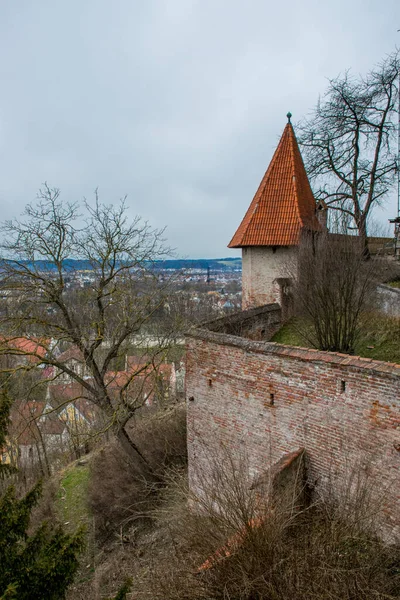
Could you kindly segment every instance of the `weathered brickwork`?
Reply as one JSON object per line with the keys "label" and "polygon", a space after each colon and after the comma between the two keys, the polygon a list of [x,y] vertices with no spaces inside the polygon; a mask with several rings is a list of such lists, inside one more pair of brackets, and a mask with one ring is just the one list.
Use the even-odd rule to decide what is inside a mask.
{"label": "weathered brickwork", "polygon": [[192,487],[196,486],[196,473],[209,469],[211,456],[222,446],[237,454],[245,453],[254,482],[284,455],[300,448],[306,448],[308,482],[322,493],[345,486],[354,474],[366,473],[370,482],[384,491],[382,530],[389,539],[392,535],[400,540],[400,365],[337,354],[285,346],[268,342],[257,342],[231,335],[200,329],[187,336],[186,394],[188,405],[188,430],[189,474]]}

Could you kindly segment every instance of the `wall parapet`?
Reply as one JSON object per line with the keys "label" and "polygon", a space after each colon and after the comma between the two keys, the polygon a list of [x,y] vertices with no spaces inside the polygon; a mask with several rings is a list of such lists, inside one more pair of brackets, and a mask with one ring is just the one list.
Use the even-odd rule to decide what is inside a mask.
{"label": "wall parapet", "polygon": [[[199,329],[214,332],[219,334],[235,336],[253,340],[269,340],[282,325],[282,313],[280,305],[276,303],[272,303],[238,312],[203,323]],[[188,335],[192,335],[191,331]]]}
{"label": "wall parapet", "polygon": [[319,362],[333,365],[353,367],[381,374],[383,373],[395,376],[400,378],[400,364],[381,361],[363,357],[302,347],[292,346],[266,341],[257,341],[236,335],[222,333],[206,329],[205,324],[200,328],[195,329],[186,334],[187,337],[206,341],[227,346],[233,346],[249,352],[268,355],[269,354],[315,363]]}

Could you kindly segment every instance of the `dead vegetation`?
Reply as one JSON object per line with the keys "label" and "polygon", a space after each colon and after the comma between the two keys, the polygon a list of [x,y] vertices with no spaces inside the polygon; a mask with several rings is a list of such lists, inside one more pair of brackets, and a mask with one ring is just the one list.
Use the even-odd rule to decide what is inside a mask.
{"label": "dead vegetation", "polygon": [[342,489],[336,503],[314,498],[313,502],[300,504],[293,494],[294,510],[276,501],[260,511],[260,502],[252,493],[248,468],[233,461],[224,461],[224,470],[212,469],[212,476],[197,482],[199,490],[207,485],[206,494],[189,492],[185,469],[170,471],[163,488],[150,512],[148,526],[139,529],[133,520],[123,536],[115,540],[98,562],[90,588],[78,590],[73,599],[99,600],[114,592],[127,575],[133,583],[129,598],[140,600],[392,600],[400,598],[400,547],[385,545],[376,534],[375,525],[378,508],[371,492],[372,481],[358,476]]}
{"label": "dead vegetation", "polygon": [[[386,545],[378,538],[374,529],[376,509],[367,488],[372,483],[364,480],[350,491],[346,490],[336,504],[317,501],[296,512],[282,510],[277,503],[261,517],[253,496],[249,495],[248,478],[240,471],[230,475],[231,487],[222,491],[221,485],[210,495],[193,498],[185,487],[184,479],[178,478],[167,492],[166,504],[159,513],[158,532],[150,551],[146,571],[142,568],[139,586],[135,587],[133,597],[142,600],[178,600],[182,599],[223,600],[323,600],[343,599],[366,600],[374,599],[387,600],[400,597],[400,548]],[[193,504],[200,504],[201,511],[193,511]],[[242,533],[238,541],[238,526]],[[227,472],[221,478],[226,482]]]}
{"label": "dead vegetation", "polygon": [[118,540],[128,541],[127,531],[130,531],[130,542],[134,531],[151,520],[151,512],[158,503],[160,492],[166,484],[166,475],[170,469],[185,465],[187,461],[186,446],[186,412],[184,406],[177,405],[171,408],[148,414],[130,425],[135,428],[135,435],[140,449],[150,467],[148,472],[144,473],[142,464],[135,465],[120,447],[115,439],[111,439],[100,452],[95,455],[91,464],[91,477],[89,491],[89,503],[96,525],[96,539],[102,544]]}
{"label": "dead vegetation", "polygon": [[[255,495],[247,464],[233,459],[227,452],[217,459],[210,453],[210,468],[206,474],[195,474],[190,492],[186,471],[185,409],[181,404],[148,415],[135,425],[140,434],[142,448],[157,474],[157,479],[143,477],[141,470],[135,471],[113,441],[90,460],[91,478],[89,497],[97,551],[91,564],[82,564],[79,576],[68,592],[68,600],[103,600],[114,596],[128,576],[133,583],[126,600],[394,600],[400,598],[400,547],[384,544],[377,535],[376,528],[378,506],[371,492],[375,484],[359,471],[341,490],[335,502],[305,495],[300,503],[297,486],[290,506],[278,501],[267,502],[268,494],[260,504],[260,495]],[[43,510],[51,516],[51,507],[47,499]]]}

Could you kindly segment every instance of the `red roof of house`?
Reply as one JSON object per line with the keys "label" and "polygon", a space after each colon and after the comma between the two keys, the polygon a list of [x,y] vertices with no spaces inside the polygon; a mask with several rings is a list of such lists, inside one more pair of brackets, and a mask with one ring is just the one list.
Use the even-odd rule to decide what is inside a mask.
{"label": "red roof of house", "polygon": [[1,335],[0,340],[0,344],[2,347],[2,353],[7,354],[7,350],[10,350],[9,354],[27,356],[32,362],[36,362],[45,356],[48,350],[49,340],[42,338],[33,338],[21,337],[5,338]]}
{"label": "red roof of house", "polygon": [[39,428],[42,435],[62,435],[67,425],[60,419],[58,415],[53,413],[48,415],[44,421],[40,423]]}
{"label": "red roof of house", "polygon": [[25,402],[20,402],[15,404],[16,410],[16,414],[26,421],[31,421],[32,419],[36,419],[42,415],[44,411],[46,406],[46,402],[36,401],[29,401]]}
{"label": "red roof of house", "polygon": [[106,376],[107,386],[111,389],[120,389],[128,383],[133,384],[139,380],[149,378],[149,376],[154,376],[162,378],[164,380],[171,380],[173,372],[173,367],[172,363],[161,363],[157,365],[149,364],[142,360],[137,361],[135,356],[127,356],[128,369],[124,371],[107,371]]}
{"label": "red roof of house", "polygon": [[49,385],[49,399],[51,406],[61,413],[64,408],[70,403],[74,404],[78,411],[85,417],[87,421],[93,422],[96,415],[96,407],[90,399],[90,394],[87,389],[76,382],[69,382],[62,384],[53,384]]}
{"label": "red roof of house", "polygon": [[245,216],[230,243],[228,247],[232,248],[250,246],[290,246],[298,244],[301,230],[306,229],[320,231],[321,227],[315,214],[316,204],[308,179],[292,125],[288,122],[270,164]]}
{"label": "red roof of house", "polygon": [[58,383],[53,383],[48,387],[49,395],[49,400],[52,406],[57,408],[61,405],[69,402],[73,402],[82,398],[86,398],[90,395],[89,391],[78,382],[72,381],[74,382]]}
{"label": "red roof of house", "polygon": [[17,441],[19,446],[29,446],[40,442],[40,435],[62,435],[65,429],[66,425],[60,418],[57,412],[50,412],[47,414],[45,402],[27,401],[29,402],[17,402],[13,407],[11,413],[11,426],[10,431],[11,437]]}
{"label": "red roof of house", "polygon": [[10,416],[11,416],[11,425],[9,433],[12,438],[17,439],[19,445],[31,445],[35,443],[39,440],[40,436],[38,429],[38,419],[42,416],[46,406],[45,402],[27,401],[29,402],[17,402],[13,405]]}
{"label": "red roof of house", "polygon": [[82,353],[77,346],[71,345],[67,350],[60,354],[57,358],[58,362],[63,363],[64,363],[72,359],[73,359],[78,362],[83,363],[84,363],[84,357]]}

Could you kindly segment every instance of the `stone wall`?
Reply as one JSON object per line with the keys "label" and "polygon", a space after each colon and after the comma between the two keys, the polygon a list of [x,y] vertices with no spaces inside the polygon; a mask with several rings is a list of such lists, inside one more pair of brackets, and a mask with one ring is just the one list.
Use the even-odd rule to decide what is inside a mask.
{"label": "stone wall", "polygon": [[269,340],[282,325],[282,311],[279,304],[270,304],[268,305],[250,309],[219,318],[209,322],[205,325],[208,331],[216,332],[243,337],[254,340]]}
{"label": "stone wall", "polygon": [[387,285],[381,284],[377,286],[377,299],[378,309],[387,315],[400,318],[400,289],[389,286]]}
{"label": "stone wall", "polygon": [[303,447],[306,451],[308,484],[323,494],[333,493],[339,495],[348,487],[365,477],[370,490],[377,488],[382,492],[380,520],[386,538],[400,540],[400,365],[338,354],[285,346],[269,342],[258,342],[232,335],[199,329],[187,336],[186,393],[188,408],[188,440],[190,485],[196,489],[198,472],[206,473],[212,457],[222,446],[236,456],[245,456],[254,483],[285,455]]}
{"label": "stone wall", "polygon": [[243,309],[246,309],[272,303],[282,303],[280,298],[281,290],[279,285],[276,280],[282,278],[287,278],[289,273],[294,273],[297,269],[297,247],[262,247],[246,247],[242,249],[242,303]]}

